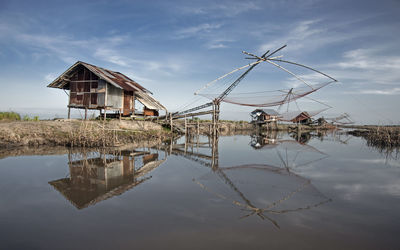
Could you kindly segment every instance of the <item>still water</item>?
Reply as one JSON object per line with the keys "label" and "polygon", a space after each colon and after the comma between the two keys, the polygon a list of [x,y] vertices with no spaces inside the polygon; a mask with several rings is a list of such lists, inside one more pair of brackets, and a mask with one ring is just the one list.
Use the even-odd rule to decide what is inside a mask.
{"label": "still water", "polygon": [[205,137],[180,138],[155,147],[135,148],[127,147],[111,150],[62,150],[57,152],[50,150],[43,155],[4,156],[0,161],[0,249],[400,249],[400,162],[394,155],[386,155],[366,146],[362,139],[341,134],[291,136],[284,134],[254,136],[240,135],[221,137],[215,140]]}

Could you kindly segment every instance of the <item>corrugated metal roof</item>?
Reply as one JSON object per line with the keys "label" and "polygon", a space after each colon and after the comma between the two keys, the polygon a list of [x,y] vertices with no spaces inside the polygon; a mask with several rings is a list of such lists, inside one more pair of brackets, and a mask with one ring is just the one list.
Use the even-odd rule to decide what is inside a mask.
{"label": "corrugated metal roof", "polygon": [[136,99],[140,102],[145,106],[150,109],[161,110],[167,110],[164,106],[152,97],[146,93],[140,90],[135,92],[136,96]]}
{"label": "corrugated metal roof", "polygon": [[69,83],[68,75],[76,69],[79,65],[83,65],[85,67],[100,78],[108,82],[116,87],[129,91],[135,91],[140,90],[145,92],[152,93],[151,92],[139,84],[122,73],[113,71],[80,61],[78,61],[51,83],[46,87],[58,88],[65,89],[65,86]]}

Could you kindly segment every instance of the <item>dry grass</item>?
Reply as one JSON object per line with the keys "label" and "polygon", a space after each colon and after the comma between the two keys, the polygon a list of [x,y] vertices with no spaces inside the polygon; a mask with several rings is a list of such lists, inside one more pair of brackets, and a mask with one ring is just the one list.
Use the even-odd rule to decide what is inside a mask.
{"label": "dry grass", "polygon": [[135,122],[131,121],[127,122],[111,121],[110,122],[96,121],[59,120],[61,121],[41,121],[35,122],[31,121],[27,122],[20,121],[16,122],[0,123],[0,148],[8,148],[24,146],[55,145],[77,147],[101,147],[118,146],[122,144],[158,139],[162,139],[169,136],[170,132],[163,130],[161,126],[148,122],[141,121]]}

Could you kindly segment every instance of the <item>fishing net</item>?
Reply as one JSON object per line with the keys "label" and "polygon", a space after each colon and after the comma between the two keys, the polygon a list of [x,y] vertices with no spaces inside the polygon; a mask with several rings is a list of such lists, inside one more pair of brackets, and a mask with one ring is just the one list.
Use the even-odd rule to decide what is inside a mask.
{"label": "fishing net", "polygon": [[[300,98],[310,94],[328,85],[334,81],[324,83],[316,84],[308,86],[289,89],[285,89],[272,91],[266,91],[243,93],[231,94],[221,101],[225,102],[240,105],[246,106],[261,107],[269,107],[281,105],[294,101]],[[207,93],[199,93],[198,95],[205,97],[211,100],[213,100],[219,96],[219,94]]]}

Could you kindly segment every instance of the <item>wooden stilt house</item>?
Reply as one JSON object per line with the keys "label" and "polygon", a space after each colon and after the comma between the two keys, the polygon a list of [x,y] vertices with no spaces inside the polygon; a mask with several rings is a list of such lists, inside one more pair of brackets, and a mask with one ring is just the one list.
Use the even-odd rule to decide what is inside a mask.
{"label": "wooden stilt house", "polygon": [[[103,111],[104,117],[106,116],[106,111],[111,110],[123,116],[135,116],[139,115],[150,116],[159,116],[159,110],[167,111],[165,107],[151,96],[151,92],[133,80],[121,73],[102,68],[84,62],[78,61],[51,83],[47,87],[69,90],[68,118],[70,118],[70,108],[85,109],[85,119],[88,110],[92,109]],[[135,102],[136,100],[143,104],[143,111],[139,111],[135,110]]]}
{"label": "wooden stilt house", "polygon": [[272,109],[257,109],[251,112],[252,122],[258,123],[262,123],[275,122],[278,120],[279,114],[278,112]]}
{"label": "wooden stilt house", "polygon": [[289,122],[305,124],[311,123],[312,121],[311,117],[312,117],[308,112],[304,111],[294,111],[292,112],[288,112],[281,114],[280,119],[280,120]]}

